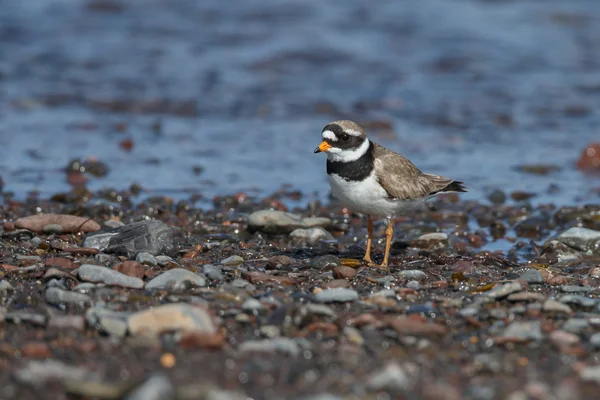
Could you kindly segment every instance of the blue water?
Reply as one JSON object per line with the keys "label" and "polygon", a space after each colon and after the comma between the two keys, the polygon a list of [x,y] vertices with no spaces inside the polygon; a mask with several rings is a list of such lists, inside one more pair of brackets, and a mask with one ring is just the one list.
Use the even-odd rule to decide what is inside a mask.
{"label": "blue water", "polygon": [[[206,197],[243,191],[266,195],[287,184],[305,193],[305,200],[328,195],[324,155],[311,152],[319,144],[321,128],[332,119],[347,118],[359,121],[386,121],[392,124],[392,132],[372,132],[373,139],[409,157],[420,169],[466,181],[471,191],[462,198],[483,199],[492,188],[537,192],[536,201],[569,204],[599,201],[600,177],[581,173],[574,165],[585,145],[600,137],[600,1],[383,0],[373,3],[355,0],[325,3],[314,0],[290,1],[141,0],[101,1],[36,0],[22,1],[0,0],[0,173],[7,189],[20,198],[35,190],[46,196],[69,189],[64,169],[72,159],[93,157],[110,165],[107,177],[90,179],[91,190],[109,187],[124,189],[137,182],[152,193],[187,198],[192,191]],[[515,166],[535,163],[553,164],[561,170],[545,176],[520,173]],[[118,144],[129,137],[135,144],[132,152],[123,151]],[[125,133],[114,127],[124,123]],[[170,103],[158,107],[151,102]],[[547,190],[557,184],[559,191]]]}

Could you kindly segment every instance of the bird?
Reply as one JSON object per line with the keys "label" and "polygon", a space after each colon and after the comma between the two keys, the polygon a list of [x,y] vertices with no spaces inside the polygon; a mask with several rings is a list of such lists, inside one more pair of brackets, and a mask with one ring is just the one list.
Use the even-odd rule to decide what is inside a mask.
{"label": "bird", "polygon": [[[463,182],[435,174],[424,173],[404,156],[376,143],[368,138],[363,128],[352,120],[336,120],[325,125],[321,133],[322,141],[313,153],[325,152],[327,156],[326,170],[331,191],[344,207],[367,217],[368,238],[364,259],[371,267],[387,268],[389,264],[389,255],[393,231],[392,218],[407,213],[440,193],[451,192],[468,192],[467,188]],[[373,219],[379,220],[385,219],[387,224],[385,252],[382,263],[378,265],[371,258],[373,227]]]}

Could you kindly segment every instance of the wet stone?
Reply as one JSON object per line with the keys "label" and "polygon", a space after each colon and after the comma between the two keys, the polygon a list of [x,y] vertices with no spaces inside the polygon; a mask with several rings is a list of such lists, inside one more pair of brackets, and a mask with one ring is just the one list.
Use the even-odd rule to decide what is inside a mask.
{"label": "wet stone", "polygon": [[211,280],[218,281],[218,282],[224,280],[224,276],[220,267],[215,265],[207,264],[202,267],[203,273],[205,275]]}
{"label": "wet stone", "polygon": [[411,289],[418,290],[420,289],[421,285],[418,281],[414,281],[414,280],[406,283],[406,287]]}
{"label": "wet stone", "polygon": [[338,266],[333,269],[333,274],[336,279],[353,279],[356,274],[356,270],[350,267],[344,266]]}
{"label": "wet stone", "polygon": [[89,296],[81,293],[63,290],[58,288],[52,287],[45,290],[45,300],[49,303],[54,305],[67,304],[76,304],[83,305],[92,302]]}
{"label": "wet stone", "polygon": [[1,281],[0,282],[0,294],[3,294],[9,291],[15,290],[14,289],[14,287],[7,281],[3,280]]}
{"label": "wet stone", "polygon": [[305,241],[309,244],[315,244],[323,240],[334,240],[333,235],[324,229],[319,227],[314,228],[304,229],[296,229],[289,234],[290,238],[301,241]]}
{"label": "wet stone", "polygon": [[530,321],[526,322],[514,322],[509,325],[504,331],[501,336],[503,338],[517,340],[543,340],[543,335],[541,329],[541,325],[540,321]]}
{"label": "wet stone", "polygon": [[159,265],[164,267],[169,265],[174,262],[173,258],[165,255],[159,255],[155,257],[155,259],[158,264]]}
{"label": "wet stone", "polygon": [[561,291],[568,293],[574,293],[591,292],[595,290],[594,288],[587,286],[567,285],[562,285],[560,288]]}
{"label": "wet stone", "polygon": [[127,312],[117,312],[107,309],[99,307],[94,307],[87,310],[86,315],[87,325],[101,332],[103,332],[115,337],[123,337],[126,335],[128,327],[127,322],[127,318],[132,314]]}
{"label": "wet stone", "polygon": [[263,306],[260,301],[256,299],[251,298],[249,299],[248,299],[243,303],[241,307],[243,311],[250,311],[250,312],[262,310]]}
{"label": "wet stone", "polygon": [[81,280],[96,283],[102,283],[109,285],[119,286],[128,288],[141,289],[144,285],[142,279],[126,275],[119,272],[105,267],[88,264],[84,264],[78,269],[78,274]]}
{"label": "wet stone", "polygon": [[159,264],[158,263],[155,257],[151,254],[147,252],[141,252],[137,254],[136,259],[135,261],[143,265],[153,266],[157,266]]}
{"label": "wet stone", "polygon": [[196,286],[205,286],[206,282],[205,278],[195,273],[185,269],[180,268],[176,268],[167,271],[157,276],[145,284],[145,289],[148,290],[164,289],[172,285],[177,286],[182,284],[184,282],[188,282]]}
{"label": "wet stone", "polygon": [[309,303],[305,305],[302,309],[306,314],[311,315],[316,315],[325,316],[333,318],[336,318],[337,316],[336,312],[328,306],[320,304]]}
{"label": "wet stone", "polygon": [[318,256],[313,258],[309,263],[309,267],[313,269],[322,269],[329,266],[333,267],[342,265],[339,258],[333,255],[324,255],[322,256]]}
{"label": "wet stone", "polygon": [[595,333],[590,336],[589,341],[593,348],[598,349],[600,349],[600,332],[596,333]]}
{"label": "wet stone", "polygon": [[129,276],[136,277],[142,279],[145,275],[145,270],[143,266],[139,262],[133,261],[125,261],[121,263],[114,266],[114,270]]}
{"label": "wet stone", "polygon": [[557,301],[555,300],[549,299],[544,302],[544,303],[542,307],[542,310],[548,312],[566,313],[569,314],[572,312],[571,308],[567,305]]}
{"label": "wet stone", "polygon": [[583,368],[579,371],[579,375],[582,381],[589,382],[594,382],[598,384],[600,384],[600,365],[596,365],[594,366],[588,366]]}
{"label": "wet stone", "polygon": [[250,214],[248,218],[248,229],[251,233],[256,231],[273,234],[290,233],[296,229],[307,229],[315,227],[319,227],[326,228],[332,225],[332,221],[328,218],[304,218],[299,215],[287,212],[274,210],[260,210]]}
{"label": "wet stone", "polygon": [[535,269],[527,269],[521,276],[519,279],[524,281],[529,284],[540,284],[544,283],[544,279],[539,271]]}
{"label": "wet stone", "polygon": [[573,248],[588,254],[600,254],[600,231],[597,231],[585,228],[577,227],[572,227],[558,236],[557,240]]}
{"label": "wet stone", "polygon": [[588,320],[583,318],[569,318],[563,326],[563,330],[567,332],[574,333],[576,334],[581,333],[591,326]]}
{"label": "wet stone", "polygon": [[277,352],[295,357],[300,353],[300,347],[296,341],[290,338],[278,337],[274,338],[261,340],[248,340],[242,343],[239,347],[239,351],[244,352]]}
{"label": "wet stone", "polygon": [[97,286],[95,284],[87,282],[83,282],[73,287],[72,291],[86,294],[84,293],[89,293],[95,290]]}
{"label": "wet stone", "polygon": [[58,224],[48,224],[44,226],[43,225],[42,232],[48,234],[62,234],[64,230],[62,226]]}
{"label": "wet stone", "polygon": [[110,254],[123,255],[129,258],[134,258],[139,252],[147,252],[154,255],[171,251],[173,244],[173,229],[161,221],[155,220],[149,220],[134,223],[105,231],[89,234],[84,241],[84,247],[92,247]]}
{"label": "wet stone", "polygon": [[562,303],[579,306],[584,307],[592,307],[598,303],[598,299],[596,299],[580,295],[564,295],[558,300]]}
{"label": "wet stone", "polygon": [[501,285],[495,287],[489,291],[483,294],[483,296],[497,300],[506,297],[511,294],[522,290],[522,285],[518,282],[512,282]]}
{"label": "wet stone", "polygon": [[546,296],[540,293],[530,292],[522,292],[518,293],[514,293],[508,296],[507,299],[509,301],[519,302],[522,301],[544,301],[546,298]]}
{"label": "wet stone", "polygon": [[242,257],[235,255],[234,255],[221,260],[221,265],[228,266],[235,266],[240,265],[244,263],[244,259]]}
{"label": "wet stone", "polygon": [[324,303],[333,302],[349,302],[357,300],[359,297],[358,293],[356,290],[345,288],[332,288],[319,291],[315,296],[316,300]]}
{"label": "wet stone", "polygon": [[423,271],[417,270],[403,270],[405,271],[400,271],[399,276],[404,279],[413,280],[422,280],[426,278],[427,276]]}

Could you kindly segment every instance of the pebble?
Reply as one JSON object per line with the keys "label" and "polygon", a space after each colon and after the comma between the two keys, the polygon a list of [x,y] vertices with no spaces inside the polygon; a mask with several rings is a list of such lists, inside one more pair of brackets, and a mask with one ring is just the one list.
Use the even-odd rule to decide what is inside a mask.
{"label": "pebble", "polygon": [[341,265],[341,260],[337,256],[331,255],[324,255],[318,256],[313,258],[309,263],[309,267],[313,269],[322,269],[326,267],[332,266],[333,267]]}
{"label": "pebble", "polygon": [[91,298],[87,295],[81,293],[64,290],[54,287],[50,287],[45,292],[45,298],[46,302],[54,305],[67,304],[77,304],[82,305],[87,304],[91,302]]}
{"label": "pebble", "polygon": [[324,303],[331,302],[345,302],[354,301],[359,298],[358,292],[356,290],[345,288],[333,288],[331,289],[325,289],[316,293],[315,298],[316,300]]}
{"label": "pebble", "polygon": [[114,270],[118,272],[122,273],[126,275],[143,279],[145,275],[145,270],[142,264],[136,261],[125,261],[114,266]]}
{"label": "pebble", "polygon": [[249,298],[243,303],[241,307],[243,311],[257,311],[263,308],[263,306],[259,300],[253,298]]}
{"label": "pebble", "polygon": [[147,252],[144,251],[137,254],[135,261],[143,265],[153,266],[157,266],[159,264],[158,263],[155,257],[151,254]]}
{"label": "pebble", "polygon": [[568,293],[572,293],[591,292],[595,290],[595,289],[591,287],[587,286],[569,285],[562,285],[560,288],[561,291]]}
{"label": "pebble", "polygon": [[581,295],[564,295],[558,300],[562,303],[576,305],[584,307],[593,307],[598,303],[598,299],[588,297]]}
{"label": "pebble", "polygon": [[593,366],[588,366],[581,369],[579,373],[580,378],[582,381],[593,382],[600,384],[600,365],[595,365]]}
{"label": "pebble", "polygon": [[589,341],[593,348],[598,349],[600,348],[600,331],[599,333],[595,333],[590,336]]}
{"label": "pebble", "polygon": [[244,342],[238,347],[241,352],[278,352],[295,357],[300,353],[300,347],[297,342],[293,339],[282,337],[276,337],[276,338],[257,340],[248,340]]}
{"label": "pebble", "polygon": [[209,279],[220,282],[224,280],[224,276],[220,267],[215,265],[207,264],[202,266],[203,274],[206,275]]}
{"label": "pebble", "polygon": [[384,297],[396,297],[397,293],[395,290],[389,289],[383,289],[381,290],[376,292],[370,295],[369,297],[381,296]]}
{"label": "pebble", "polygon": [[506,297],[511,294],[522,290],[522,285],[518,282],[512,282],[501,285],[495,287],[489,291],[483,294],[483,296],[497,300]]}
{"label": "pebble", "polygon": [[92,327],[99,331],[106,333],[114,337],[123,337],[126,335],[128,327],[127,318],[132,314],[128,312],[117,312],[104,308],[98,307],[94,307],[87,310],[86,315],[86,319],[88,326]]}
{"label": "pebble", "polygon": [[5,315],[5,320],[11,322],[15,324],[20,324],[24,322],[27,323],[38,326],[46,326],[46,316],[41,314],[26,312],[17,311],[15,312],[10,312]]}
{"label": "pebble", "polygon": [[332,224],[331,219],[322,217],[314,218],[304,218],[299,215],[287,212],[275,210],[260,210],[252,213],[248,216],[248,229],[251,233],[257,231],[273,234],[290,233],[296,229],[306,229],[316,227],[329,228]]}
{"label": "pebble", "polygon": [[399,391],[407,391],[410,387],[410,379],[402,367],[395,362],[389,362],[386,366],[370,375],[367,379],[366,386],[373,391],[386,390]]}
{"label": "pebble", "polygon": [[567,347],[572,346],[580,342],[580,338],[576,335],[572,333],[566,332],[562,330],[555,330],[549,334],[549,339],[551,343],[558,347]]}
{"label": "pebble", "polygon": [[126,256],[130,259],[136,257],[139,252],[147,252],[154,255],[162,253],[168,253],[173,247],[173,229],[161,221],[157,220],[148,220],[129,224],[107,231],[103,231],[93,234],[89,234],[84,241],[84,247],[92,247],[107,253]]}
{"label": "pebble", "polygon": [[112,229],[121,227],[125,225],[122,221],[115,220],[111,219],[104,221],[103,224],[105,226],[108,228]]}
{"label": "pebble", "polygon": [[83,282],[73,287],[72,291],[74,292],[85,293],[89,293],[95,290],[97,287],[95,284],[87,282]]}
{"label": "pebble", "polygon": [[221,260],[221,265],[230,266],[236,266],[244,263],[244,259],[238,255],[234,255]]}
{"label": "pebble", "polygon": [[403,270],[405,271],[400,271],[399,276],[404,279],[415,280],[421,280],[426,278],[427,276],[423,271],[417,270]]}
{"label": "pebble", "polygon": [[184,303],[172,303],[158,306],[154,308],[137,312],[129,316],[127,321],[130,334],[135,335],[155,335],[174,330],[181,331],[204,332],[212,334],[217,333],[218,327],[212,315],[208,309],[200,306],[195,306]]}
{"label": "pebble", "polygon": [[356,274],[357,273],[355,269],[350,267],[344,266],[338,266],[333,269],[333,276],[337,279],[347,279],[351,280]]}
{"label": "pebble", "polygon": [[232,286],[237,288],[241,288],[252,287],[253,285],[248,281],[244,279],[239,278],[235,278],[231,283]]}
{"label": "pebble", "polygon": [[541,273],[536,269],[527,269],[521,276],[519,279],[524,281],[529,284],[540,284],[544,283],[544,279]]}
{"label": "pebble", "polygon": [[48,328],[53,329],[73,331],[78,331],[83,332],[85,329],[85,321],[82,315],[52,315],[48,323]]}
{"label": "pebble", "polygon": [[590,326],[590,324],[588,320],[583,318],[569,318],[565,323],[562,328],[565,331],[572,333],[581,333],[585,330]]}
{"label": "pebble", "polygon": [[172,257],[171,257],[164,255],[159,255],[155,257],[155,259],[158,264],[159,265],[165,267],[165,266],[169,266],[170,264],[175,262]]}
{"label": "pebble", "polygon": [[418,281],[413,280],[408,282],[407,281],[406,287],[411,289],[418,290],[419,290],[421,285],[420,284]]}
{"label": "pebble", "polygon": [[525,322],[514,322],[508,325],[501,336],[503,338],[509,339],[526,340],[543,340],[543,335],[541,329],[541,325],[540,321],[529,321]]}
{"label": "pebble", "polygon": [[123,400],[159,400],[174,399],[174,388],[170,380],[165,374],[159,373],[155,373],[146,380],[140,385],[132,390]]}
{"label": "pebble", "polygon": [[7,281],[3,280],[1,281],[0,282],[0,294],[5,293],[9,291],[14,290],[13,286]]}
{"label": "pebble", "polygon": [[333,318],[337,318],[337,313],[333,309],[328,306],[320,304],[310,303],[302,307],[302,312],[308,314],[321,316],[325,316]]}
{"label": "pebble", "polygon": [[544,303],[542,307],[542,310],[548,312],[552,312],[565,313],[569,314],[572,313],[572,309],[567,305],[565,304],[552,299],[547,299]]}
{"label": "pebble", "polygon": [[303,240],[310,244],[315,244],[323,240],[335,240],[332,234],[324,229],[319,227],[306,229],[299,228],[294,230],[289,234],[290,238],[298,240]]}
{"label": "pebble", "polygon": [[198,274],[182,268],[175,268],[162,273],[146,283],[145,288],[147,290],[151,290],[164,289],[172,286],[177,287],[185,282],[188,282],[196,286],[200,286],[201,287],[206,285],[206,279]]}
{"label": "pebble", "polygon": [[521,292],[517,293],[514,293],[509,295],[507,298],[508,301],[520,302],[521,301],[544,301],[546,298],[546,296],[540,293],[530,292]]}
{"label": "pebble", "polygon": [[139,289],[143,287],[144,283],[142,279],[136,277],[132,277],[106,267],[99,266],[88,264],[84,264],[79,267],[78,274],[80,279],[86,281],[96,283],[103,283],[107,285],[111,285],[129,288]]}
{"label": "pebble", "polygon": [[51,225],[60,225],[61,233],[94,232],[100,230],[100,225],[96,222],[88,218],[65,214],[38,214],[35,215],[19,218],[15,221],[15,227],[21,229],[26,229],[38,233],[44,232],[44,227]]}
{"label": "pebble", "polygon": [[40,387],[51,381],[62,381],[69,380],[84,381],[92,379],[97,379],[96,375],[87,370],[85,366],[81,365],[70,365],[54,360],[46,360],[42,361],[30,361],[22,368],[16,371],[14,375],[17,380],[24,384]]}
{"label": "pebble", "polygon": [[572,227],[558,236],[557,240],[573,248],[588,254],[600,254],[600,231],[597,231],[580,227]]}
{"label": "pebble", "polygon": [[62,226],[58,224],[46,224],[42,229],[43,233],[48,234],[62,234],[64,231]]}

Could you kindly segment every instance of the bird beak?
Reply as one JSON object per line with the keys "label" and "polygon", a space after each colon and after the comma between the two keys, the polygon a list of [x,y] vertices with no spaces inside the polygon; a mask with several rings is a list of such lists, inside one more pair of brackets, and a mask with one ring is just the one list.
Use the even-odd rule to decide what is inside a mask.
{"label": "bird beak", "polygon": [[328,150],[328,149],[332,147],[330,144],[325,141],[323,141],[314,151],[314,153],[324,152]]}

